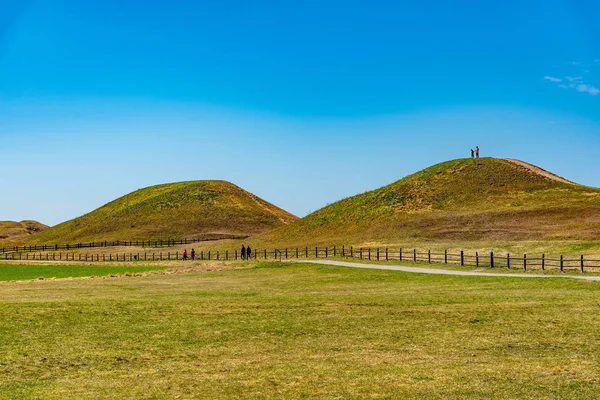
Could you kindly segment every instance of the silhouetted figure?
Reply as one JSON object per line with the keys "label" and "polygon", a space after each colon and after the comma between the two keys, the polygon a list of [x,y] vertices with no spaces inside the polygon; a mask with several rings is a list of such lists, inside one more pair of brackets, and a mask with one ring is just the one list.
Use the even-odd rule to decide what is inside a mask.
{"label": "silhouetted figure", "polygon": [[244,245],[242,245],[241,252],[241,259],[244,260],[246,259],[246,251],[247,251]]}
{"label": "silhouetted figure", "polygon": [[186,248],[183,253],[183,260],[187,260],[188,257],[187,250]]}
{"label": "silhouetted figure", "polygon": [[190,255],[192,260],[196,259],[195,258],[195,250],[192,248]]}
{"label": "silhouetted figure", "polygon": [[246,250],[246,253],[247,259],[251,259],[251,249],[249,245]]}
{"label": "silhouetted figure", "polygon": [[475,150],[476,158],[479,158],[479,148],[477,145]]}
{"label": "silhouetted figure", "polygon": [[471,158],[474,158],[474,150],[472,149],[470,149],[471,153]]}

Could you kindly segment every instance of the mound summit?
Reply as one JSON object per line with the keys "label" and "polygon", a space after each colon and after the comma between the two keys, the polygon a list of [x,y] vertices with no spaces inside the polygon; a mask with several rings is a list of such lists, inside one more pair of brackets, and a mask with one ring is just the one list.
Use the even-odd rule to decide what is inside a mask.
{"label": "mound summit", "polygon": [[30,238],[27,242],[38,243],[67,243],[108,240],[131,240],[201,238],[225,238],[262,233],[287,224],[298,218],[227,181],[206,180],[172,183],[148,187],[132,192],[80,217],[60,224]]}
{"label": "mound summit", "polygon": [[376,242],[399,243],[419,240],[500,240],[597,239],[600,235],[600,189],[578,185],[535,166],[518,160],[488,158],[452,160],[432,166],[381,188],[347,198],[327,206],[291,224],[256,238],[257,241],[281,245],[344,244]]}

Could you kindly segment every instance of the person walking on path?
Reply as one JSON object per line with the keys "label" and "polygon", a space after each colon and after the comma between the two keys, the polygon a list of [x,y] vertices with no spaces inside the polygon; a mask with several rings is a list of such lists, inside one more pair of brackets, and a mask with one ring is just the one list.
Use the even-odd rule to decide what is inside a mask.
{"label": "person walking on path", "polygon": [[190,254],[192,260],[196,259],[195,258],[195,251],[193,247]]}
{"label": "person walking on path", "polygon": [[249,245],[246,249],[246,255],[247,259],[251,259],[251,249]]}
{"label": "person walking on path", "polygon": [[187,253],[187,249],[184,249],[183,256],[183,260],[187,260],[188,256]]}
{"label": "person walking on path", "polygon": [[241,259],[244,260],[246,259],[246,249],[244,245],[242,245],[241,252]]}
{"label": "person walking on path", "polygon": [[472,149],[470,149],[471,153],[471,158],[474,158],[474,150]]}

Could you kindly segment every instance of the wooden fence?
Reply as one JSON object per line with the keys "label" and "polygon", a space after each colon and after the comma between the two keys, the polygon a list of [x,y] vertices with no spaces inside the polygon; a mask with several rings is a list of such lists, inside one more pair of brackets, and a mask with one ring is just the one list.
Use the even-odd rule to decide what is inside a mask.
{"label": "wooden fence", "polygon": [[68,244],[46,244],[8,247],[0,248],[0,259],[2,254],[9,253],[29,252],[70,250],[86,248],[92,248],[113,247],[126,246],[147,248],[155,248],[172,247],[187,244],[228,239],[245,239],[249,236],[218,236],[211,238],[179,239],[180,240],[169,239],[165,240],[131,241],[109,241],[91,242]]}
{"label": "wooden fence", "polygon": [[[481,254],[477,252],[468,253],[462,250],[455,252],[434,252],[430,250],[377,248],[357,248],[343,246],[339,247],[313,247],[276,249],[270,250],[264,249],[252,251],[250,259],[274,260],[293,259],[345,258],[376,261],[403,261],[416,263],[437,264],[450,264],[466,266],[495,268],[500,267],[511,269],[539,269],[578,270],[583,273],[587,269],[600,268],[600,260],[580,256],[575,258],[557,257],[549,257],[544,254],[540,256],[529,256],[525,254],[516,256],[511,254],[499,255],[491,251]],[[0,254],[0,260],[29,260],[102,262],[111,261],[157,261],[182,260],[183,256],[181,252],[134,252],[114,254],[88,254],[55,251],[43,253],[15,252]],[[241,260],[241,253],[237,250],[229,250],[205,251],[201,250],[195,253],[195,258],[199,260]],[[197,242],[175,241],[175,245],[193,243]],[[147,246],[147,242],[140,242],[139,246]]]}

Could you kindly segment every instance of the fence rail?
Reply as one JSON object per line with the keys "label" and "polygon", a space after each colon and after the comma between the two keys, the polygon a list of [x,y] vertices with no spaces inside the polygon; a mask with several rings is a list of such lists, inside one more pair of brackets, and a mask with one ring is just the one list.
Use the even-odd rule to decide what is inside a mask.
{"label": "fence rail", "polygon": [[150,248],[172,247],[180,245],[211,241],[215,241],[227,239],[245,239],[249,236],[217,236],[219,237],[207,238],[181,239],[154,240],[138,241],[140,240],[118,241],[107,241],[91,242],[68,244],[46,244],[23,246],[6,247],[0,248],[0,255],[7,253],[19,253],[45,251],[49,251],[70,250],[86,248],[118,247],[122,246]]}
{"label": "fence rail", "polygon": [[[515,256],[510,254],[502,255],[497,255],[492,251],[481,254],[477,252],[467,253],[462,250],[458,253],[425,251],[416,249],[364,248],[342,247],[317,247],[266,249],[252,250],[249,258],[267,260],[322,258],[336,257],[376,261],[403,261],[432,264],[431,263],[493,268],[500,267],[512,269],[520,269],[537,268],[541,269],[578,270],[583,273],[587,269],[600,268],[600,259],[585,258],[583,254],[576,258],[566,258],[562,255],[554,258],[544,255],[533,257],[527,255]],[[29,260],[98,262],[115,261],[156,261],[183,260],[184,256],[181,252],[161,251],[108,254],[87,254],[58,251],[41,252],[17,251],[0,254],[0,260]],[[242,259],[241,253],[236,250],[228,250],[206,251],[202,250],[195,253],[195,259],[204,260],[238,260]],[[134,242],[113,242],[131,246],[154,247],[171,247],[177,245],[197,243],[204,240],[189,240],[183,239],[179,241]],[[107,246],[85,246],[89,247],[109,247]]]}

